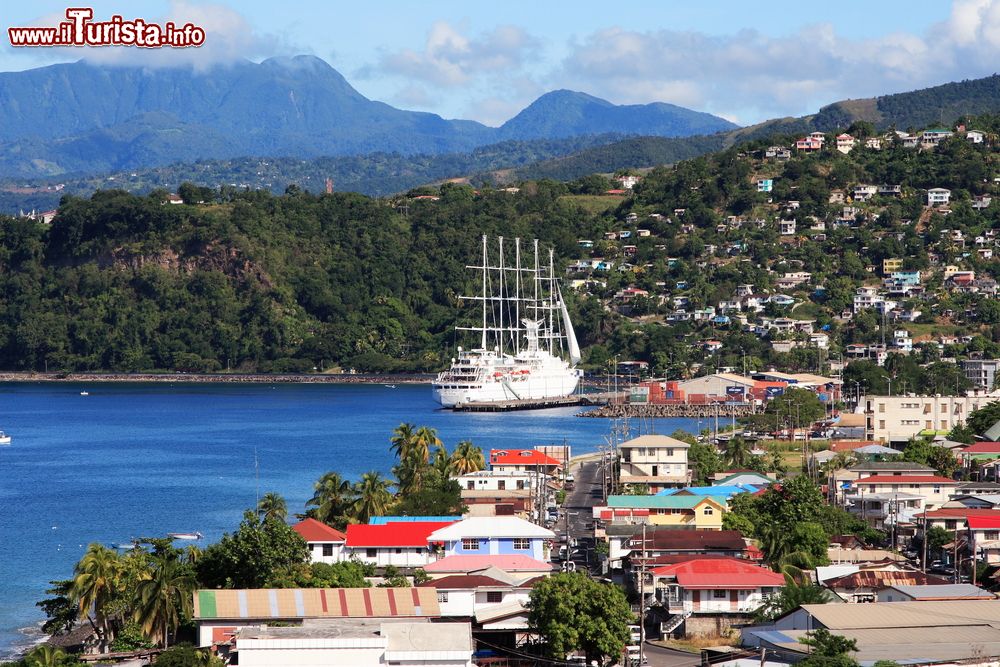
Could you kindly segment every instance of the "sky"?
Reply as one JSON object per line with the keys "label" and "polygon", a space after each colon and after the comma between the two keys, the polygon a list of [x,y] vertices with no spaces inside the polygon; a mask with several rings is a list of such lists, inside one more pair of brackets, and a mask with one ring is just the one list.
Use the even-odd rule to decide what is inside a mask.
{"label": "sky", "polygon": [[375,0],[352,2],[307,0],[298,2],[167,0],[93,0],[94,20],[108,20],[113,14],[159,22],[193,23],[207,30],[202,48],[143,50],[129,47],[13,48],[5,38],[8,26],[57,25],[68,5],[45,0],[26,3],[5,2],[0,18],[4,30],[0,51],[0,71],[15,71],[83,58],[108,64],[208,68],[238,60],[308,54],[324,59],[365,96],[399,107],[500,125],[547,90],[574,89],[620,104],[667,102],[719,115],[744,126],[773,117],[804,115],[834,101],[904,91],[996,73],[1000,57],[1000,0],[841,0],[834,4],[781,0],[757,3],[744,0],[633,0],[629,2],[549,0],[482,2]]}

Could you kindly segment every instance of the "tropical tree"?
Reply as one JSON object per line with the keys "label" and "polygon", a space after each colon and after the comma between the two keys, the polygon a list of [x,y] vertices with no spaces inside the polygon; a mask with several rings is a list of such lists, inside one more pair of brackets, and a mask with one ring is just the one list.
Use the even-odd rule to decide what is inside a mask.
{"label": "tropical tree", "polygon": [[138,585],[134,615],[134,619],[140,626],[146,636],[161,642],[163,649],[168,647],[170,633],[176,631],[182,619],[191,616],[193,593],[197,586],[195,576],[191,566],[176,559],[160,557],[154,559],[146,579],[142,580]]}
{"label": "tropical tree", "polygon": [[779,617],[805,604],[826,604],[832,600],[832,594],[825,588],[815,584],[803,577],[799,580],[792,576],[793,568],[787,568],[784,573],[785,585],[778,593],[769,597],[764,604],[755,613],[755,622],[767,622]]}
{"label": "tropical tree", "polygon": [[352,517],[361,523],[367,523],[372,516],[382,516],[386,514],[393,501],[393,496],[390,490],[391,482],[385,479],[377,472],[368,472],[363,474],[361,478],[354,488],[357,498],[352,509]]}
{"label": "tropical tree", "polygon": [[450,463],[452,472],[460,475],[479,471],[485,469],[485,459],[484,454],[481,448],[475,445],[471,441],[465,440],[458,443],[451,456]]}
{"label": "tropical tree", "polygon": [[550,657],[563,661],[569,651],[580,650],[585,653],[588,666],[594,660],[599,665],[611,664],[621,655],[629,636],[628,625],[634,622],[635,617],[621,588],[597,581],[580,572],[557,574],[541,581],[532,590],[529,602],[529,627],[543,637]]}
{"label": "tropical tree", "polygon": [[288,514],[288,510],[286,500],[279,494],[274,492],[270,492],[261,497],[258,502],[257,509],[258,514],[264,519],[271,518],[281,521],[286,521]]}
{"label": "tropical tree", "polygon": [[414,425],[409,423],[402,423],[394,429],[390,441],[390,449],[397,457],[401,461],[405,459],[409,453],[414,439],[415,429]]}
{"label": "tropical tree", "polygon": [[438,437],[436,430],[430,427],[422,426],[417,429],[411,443],[411,451],[415,453],[418,459],[425,464],[429,462],[431,450],[444,446],[442,442]]}
{"label": "tropical tree", "polygon": [[424,487],[424,480],[430,470],[435,470],[420,458],[419,453],[411,449],[406,456],[392,469],[396,479],[396,485],[399,495],[406,496],[419,492]]}
{"label": "tropical tree", "polygon": [[352,484],[335,472],[330,471],[324,474],[314,485],[314,496],[306,502],[306,506],[315,508],[314,514],[316,519],[332,525],[336,525],[342,528],[346,522],[344,518],[348,509],[354,501]]}
{"label": "tropical tree", "polygon": [[746,468],[750,463],[752,456],[751,449],[748,442],[743,438],[739,436],[734,436],[726,442],[724,450],[724,458],[727,464],[735,468]]}
{"label": "tropical tree", "polygon": [[264,588],[279,580],[286,580],[305,568],[309,555],[307,544],[303,538],[285,523],[274,520],[261,520],[254,510],[249,510],[244,513],[243,521],[234,533],[224,535],[221,540],[207,547],[198,561],[197,568],[198,582],[205,587],[252,588]]}
{"label": "tropical tree", "polygon": [[99,652],[106,652],[113,638],[114,631],[111,604],[119,590],[123,571],[122,561],[116,552],[98,543],[92,543],[85,554],[75,566],[71,595],[78,606],[80,618],[89,620],[97,635]]}
{"label": "tropical tree", "polygon": [[[41,644],[33,649],[25,656],[24,663],[25,667],[62,667],[65,663],[68,656],[61,648],[48,644]],[[73,664],[77,664],[74,659]]]}

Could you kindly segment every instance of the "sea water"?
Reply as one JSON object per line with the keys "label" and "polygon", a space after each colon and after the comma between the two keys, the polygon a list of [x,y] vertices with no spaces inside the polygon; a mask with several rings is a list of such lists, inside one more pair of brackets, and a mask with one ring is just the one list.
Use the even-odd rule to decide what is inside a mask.
{"label": "sea water", "polygon": [[[254,507],[258,495],[273,491],[285,496],[291,514],[304,511],[315,480],[329,470],[353,479],[370,470],[389,474],[394,461],[388,447],[392,430],[402,422],[432,426],[449,449],[467,438],[484,449],[568,443],[574,454],[595,451],[611,432],[608,420],[575,417],[578,408],[502,413],[455,413],[437,409],[428,385],[294,385],[41,383],[0,385],[0,428],[13,436],[12,446],[0,446],[0,631],[0,658],[12,655],[38,639],[37,628],[44,616],[36,607],[50,580],[70,578],[73,566],[92,541],[112,546],[142,536],[163,536],[169,532],[202,532],[202,547],[239,525],[244,510]],[[697,432],[703,424],[691,419],[660,419],[645,423],[645,430],[668,434],[679,428]]]}

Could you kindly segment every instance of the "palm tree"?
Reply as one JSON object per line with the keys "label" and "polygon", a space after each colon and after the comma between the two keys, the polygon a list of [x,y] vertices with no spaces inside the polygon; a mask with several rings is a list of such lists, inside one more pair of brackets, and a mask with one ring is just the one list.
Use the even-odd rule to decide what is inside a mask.
{"label": "palm tree", "polygon": [[186,546],[183,552],[183,561],[190,565],[196,565],[203,555],[203,550],[196,545],[192,544]]}
{"label": "palm tree", "polygon": [[434,458],[432,466],[443,478],[447,478],[452,471],[450,458],[445,447],[442,445],[435,449]]}
{"label": "palm tree", "polygon": [[395,428],[390,439],[391,444],[390,449],[397,457],[401,461],[405,459],[409,453],[414,439],[414,425],[409,423],[402,423]]}
{"label": "palm tree", "polygon": [[93,542],[75,567],[71,596],[78,605],[81,619],[88,619],[97,634],[99,643],[99,651],[103,653],[107,651],[113,638],[109,605],[120,588],[123,569],[121,560],[117,552]]}
{"label": "palm tree", "polygon": [[191,616],[193,593],[197,585],[192,569],[187,565],[175,559],[160,557],[155,559],[146,577],[137,586],[134,620],[139,623],[144,633],[149,637],[161,641],[162,648],[167,648],[170,633],[176,631],[183,617]]}
{"label": "palm tree", "polygon": [[49,644],[41,644],[30,651],[25,658],[24,663],[26,667],[60,667],[68,655],[62,649]]}
{"label": "palm tree", "polygon": [[411,446],[412,450],[424,464],[429,462],[431,449],[442,447],[443,443],[438,437],[435,429],[426,426],[422,426],[415,431]]}
{"label": "palm tree", "polygon": [[749,465],[750,460],[753,455],[747,442],[741,436],[734,436],[726,442],[724,456],[727,463],[734,468],[744,468]]}
{"label": "palm tree", "polygon": [[258,515],[264,520],[273,519],[283,522],[287,519],[288,513],[286,500],[280,494],[273,492],[269,492],[258,501],[257,510]]}
{"label": "palm tree", "polygon": [[452,454],[450,462],[452,471],[457,474],[465,474],[482,470],[485,468],[485,460],[483,450],[475,445],[469,440],[459,442]]}
{"label": "palm tree", "polygon": [[419,458],[419,454],[415,450],[411,450],[405,458],[401,460],[399,464],[393,468],[393,472],[397,480],[396,485],[400,495],[406,495],[418,492],[422,489],[425,474],[428,469],[426,463]]}
{"label": "palm tree", "polygon": [[390,488],[391,483],[377,472],[368,472],[363,474],[358,483],[354,487],[357,498],[352,509],[352,516],[361,523],[367,523],[372,516],[384,516],[392,502],[393,498]]}
{"label": "palm tree", "polygon": [[353,501],[353,489],[350,483],[335,472],[326,472],[314,485],[314,496],[306,503],[306,507],[316,507],[315,515],[318,520],[331,524],[345,524],[343,518],[348,508]]}

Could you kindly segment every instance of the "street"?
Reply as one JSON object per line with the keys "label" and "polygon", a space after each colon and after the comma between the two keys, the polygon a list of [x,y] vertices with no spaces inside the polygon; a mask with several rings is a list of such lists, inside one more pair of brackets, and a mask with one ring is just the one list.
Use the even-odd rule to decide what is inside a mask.
{"label": "street", "polygon": [[569,548],[569,560],[576,563],[577,568],[587,568],[599,562],[593,552],[595,544],[593,525],[593,507],[602,502],[601,475],[601,463],[599,459],[585,461],[571,469],[575,482],[574,489],[568,493],[564,509],[565,514],[554,528],[561,542],[565,543],[568,535],[570,545],[577,545]]}

